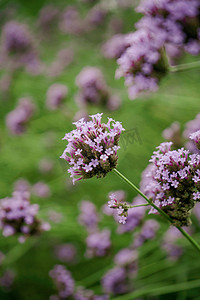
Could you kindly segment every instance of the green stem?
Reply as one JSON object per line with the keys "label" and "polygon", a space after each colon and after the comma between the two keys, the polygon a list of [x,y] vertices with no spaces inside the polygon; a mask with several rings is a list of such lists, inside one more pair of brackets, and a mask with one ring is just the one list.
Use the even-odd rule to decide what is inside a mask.
{"label": "green stem", "polygon": [[129,294],[123,296],[115,297],[116,300],[132,300],[142,296],[159,296],[161,295],[173,293],[191,289],[198,288],[200,284],[200,280],[194,280],[192,281],[179,283],[170,285],[162,286],[158,286],[158,283],[155,287],[151,286],[147,287]]}
{"label": "green stem", "polygon": [[200,68],[200,61],[195,61],[197,62],[186,63],[188,64],[183,64],[175,66],[170,66],[169,68],[171,72],[176,72],[188,70],[199,68]]}
{"label": "green stem", "polygon": [[[114,172],[127,183],[139,194],[147,201],[149,205],[150,205],[155,209],[165,218],[173,225],[174,225],[174,223],[172,219],[162,210],[158,207],[145,195],[128,179],[116,169],[113,169]],[[191,244],[195,247],[198,252],[200,252],[200,247],[196,241],[185,231],[181,228],[181,227],[177,226],[176,227]]]}
{"label": "green stem", "polygon": [[140,205],[128,205],[127,208],[132,208],[144,206],[149,206],[151,204],[142,204]]}

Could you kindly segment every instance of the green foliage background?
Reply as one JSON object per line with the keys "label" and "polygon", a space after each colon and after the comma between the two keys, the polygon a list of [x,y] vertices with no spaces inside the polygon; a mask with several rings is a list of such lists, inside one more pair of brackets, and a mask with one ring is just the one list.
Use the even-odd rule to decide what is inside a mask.
{"label": "green foliage background", "polygon": [[[153,151],[163,140],[161,132],[174,121],[179,121],[183,129],[185,123],[194,118],[199,111],[199,70],[195,70],[167,75],[162,81],[158,92],[134,101],[129,100],[123,80],[115,80],[116,61],[107,60],[101,55],[100,48],[102,42],[107,36],[107,23],[91,33],[78,37],[63,35],[57,31],[53,33],[51,38],[39,44],[40,54],[44,62],[51,62],[54,58],[56,53],[61,47],[71,45],[75,53],[75,61],[56,79],[48,78],[42,75],[33,77],[22,70],[16,72],[8,97],[0,99],[0,168],[1,172],[0,193],[1,198],[11,195],[14,182],[21,177],[27,179],[33,184],[41,180],[49,184],[53,195],[47,200],[42,200],[32,195],[32,201],[40,204],[40,217],[47,220],[47,213],[48,209],[63,213],[64,218],[60,224],[52,224],[52,230],[43,234],[38,239],[32,238],[22,245],[18,243],[17,238],[0,238],[0,249],[7,257],[1,271],[8,267],[14,271],[16,276],[13,288],[9,293],[4,290],[0,290],[0,300],[46,300],[55,291],[47,272],[58,262],[54,254],[54,245],[60,243],[71,242],[77,245],[79,260],[76,265],[67,266],[72,273],[78,284],[82,284],[100,294],[101,290],[99,282],[102,276],[113,264],[112,258],[118,250],[128,246],[132,240],[132,233],[121,235],[115,234],[116,226],[115,221],[110,217],[103,217],[101,223],[101,228],[108,227],[112,230],[112,248],[110,254],[105,258],[97,258],[89,260],[84,258],[86,231],[77,223],[78,209],[78,203],[82,200],[89,200],[95,203],[99,209],[107,202],[107,194],[111,191],[119,189],[126,190],[127,200],[131,201],[136,195],[132,190],[113,173],[108,174],[104,179],[92,179],[81,182],[75,186],[71,186],[65,163],[61,162],[59,158],[65,147],[64,134],[73,128],[72,121],[77,109],[74,99],[77,89],[74,82],[75,78],[82,68],[87,65],[100,67],[108,84],[123,99],[121,109],[111,113],[100,107],[90,107],[90,113],[104,112],[104,121],[108,115],[121,122],[126,130],[137,127],[143,144],[129,142],[126,148],[122,146],[119,155],[118,169],[137,185],[139,185],[141,173],[147,165]],[[158,217],[162,225],[156,240],[149,241],[139,249],[139,274],[133,283],[136,291],[132,294],[113,298],[116,299],[138,299],[141,295],[145,299],[195,299],[200,299],[200,280],[199,276],[200,258],[186,241],[180,241],[185,249],[184,254],[179,261],[174,263],[167,260],[165,254],[160,247],[162,234],[168,225]],[[37,106],[37,110],[26,133],[21,136],[11,136],[5,125],[5,117],[16,105],[19,98],[25,96],[32,96]],[[27,22],[36,36],[38,33],[36,23],[39,9],[50,1],[38,0],[30,1],[20,0],[0,1],[0,10],[10,5],[16,6],[18,10],[18,21]],[[64,110],[51,112],[46,109],[45,104],[46,91],[53,82],[65,83],[69,88],[69,95],[65,101]],[[110,14],[121,17],[125,23],[124,32],[133,31],[134,23],[141,17],[132,10],[116,10]],[[54,160],[55,165],[52,173],[45,175],[41,175],[38,170],[38,163],[44,156]],[[78,1],[62,1],[51,2],[61,8],[69,4],[76,4],[84,16],[89,6]],[[192,61],[199,58],[193,58],[187,55],[179,63]],[[49,137],[52,141],[51,147],[46,144]],[[200,234],[196,233],[195,237],[200,243]],[[199,231],[199,225],[194,219],[195,227]]]}

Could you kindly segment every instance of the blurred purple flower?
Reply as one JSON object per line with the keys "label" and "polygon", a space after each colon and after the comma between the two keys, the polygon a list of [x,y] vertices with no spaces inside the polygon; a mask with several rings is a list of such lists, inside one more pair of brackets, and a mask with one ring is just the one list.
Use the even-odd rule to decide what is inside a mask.
{"label": "blurred purple flower", "polygon": [[49,276],[53,279],[55,285],[58,291],[58,294],[59,298],[57,299],[66,299],[74,293],[74,281],[69,271],[65,269],[65,267],[61,265],[55,265],[53,269],[49,272]]}
{"label": "blurred purple flower", "polygon": [[68,93],[68,89],[66,85],[62,84],[61,84],[56,83],[52,85],[48,88],[47,95],[46,104],[47,108],[51,110],[55,110],[59,108],[63,101],[66,97]]}
{"label": "blurred purple flower", "polygon": [[33,185],[32,189],[32,193],[36,196],[42,198],[46,198],[50,197],[51,193],[49,186],[45,183],[41,181]]}
{"label": "blurred purple flower", "polygon": [[74,245],[70,243],[68,243],[64,244],[56,245],[55,250],[56,257],[62,262],[71,263],[75,262],[77,254],[77,250],[75,246]]}
{"label": "blurred purple flower", "polygon": [[6,116],[6,125],[13,135],[20,135],[24,133],[26,129],[26,126],[29,121],[33,115],[33,114],[35,110],[35,106],[30,98],[21,98],[18,102],[18,103],[17,107]]}
{"label": "blurred purple flower", "polygon": [[101,257],[106,255],[111,247],[110,235],[110,231],[105,229],[104,230],[91,233],[87,238],[86,241],[87,247],[86,256],[90,258],[92,257],[99,256]]}

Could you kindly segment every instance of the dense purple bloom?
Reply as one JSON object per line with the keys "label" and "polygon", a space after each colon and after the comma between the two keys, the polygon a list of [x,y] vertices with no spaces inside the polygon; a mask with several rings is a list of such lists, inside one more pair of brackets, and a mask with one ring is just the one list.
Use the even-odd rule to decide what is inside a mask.
{"label": "dense purple bloom", "polygon": [[51,85],[48,89],[47,93],[46,106],[51,110],[55,110],[58,108],[59,108],[63,101],[66,97],[68,93],[68,88],[63,84],[59,84],[58,83]]}
{"label": "dense purple bloom", "polygon": [[111,59],[113,58],[118,59],[125,51],[130,45],[128,42],[128,40],[126,38],[127,35],[119,34],[117,34],[113,36],[103,45],[102,50],[103,55],[107,58]]}
{"label": "dense purple bloom", "polygon": [[96,5],[89,11],[87,16],[86,19],[87,29],[92,29],[100,25],[105,21],[107,14],[107,10],[100,6]]}
{"label": "dense purple bloom", "polygon": [[38,197],[42,198],[46,198],[50,197],[51,193],[49,186],[45,183],[41,181],[33,185],[32,190],[33,194],[37,196]]}
{"label": "dense purple bloom", "polygon": [[64,11],[61,16],[60,24],[60,28],[62,32],[69,34],[73,34],[78,35],[84,32],[85,30],[85,25],[83,20],[81,19],[79,11],[77,10],[75,6],[68,6]]}
{"label": "dense purple bloom", "polygon": [[24,133],[25,132],[27,123],[28,123],[32,116],[35,110],[35,106],[30,98],[21,98],[18,103],[17,107],[6,116],[6,124],[12,134],[16,135],[20,135]]}
{"label": "dense purple bloom", "polygon": [[[153,200],[154,204],[166,212],[173,220],[175,225],[186,226],[190,225],[190,211],[199,199],[198,193],[200,189],[200,155],[196,154],[190,154],[189,151],[183,148],[176,150],[171,150],[172,143],[162,143],[154,153],[150,161],[152,164],[148,175],[149,182],[144,192]],[[150,212],[153,213],[158,213],[153,207]]]}
{"label": "dense purple bloom", "polygon": [[123,248],[125,249],[121,249],[116,255],[115,254],[114,261],[117,266],[125,267],[126,269],[127,274],[131,275],[132,276],[137,274],[138,268],[138,253],[137,251],[130,248]]}
{"label": "dense purple bloom", "polygon": [[[176,227],[172,226],[165,232],[163,240],[162,247],[167,253],[168,254],[168,258],[174,260],[178,259],[182,254],[183,252],[183,248],[179,245],[176,243],[178,239],[182,238],[182,234],[180,232]],[[184,228],[183,229],[189,233],[188,227]]]}
{"label": "dense purple bloom", "polygon": [[58,291],[59,299],[66,299],[74,293],[74,281],[69,271],[65,269],[65,267],[61,265],[55,265],[53,269],[49,272],[49,276],[53,279],[55,285]]}
{"label": "dense purple bloom", "polygon": [[127,276],[125,269],[122,267],[115,267],[107,272],[102,279],[102,286],[106,293],[117,295],[118,294],[122,294],[127,292],[128,291]]}
{"label": "dense purple bloom", "polygon": [[155,238],[156,233],[160,226],[158,222],[155,220],[147,220],[142,227],[141,231],[140,232],[135,234],[135,236],[133,246],[137,248],[144,244],[145,241],[151,239]]}
{"label": "dense purple bloom", "polygon": [[106,106],[108,109],[113,110],[117,109],[119,106],[121,101],[119,97],[115,95],[111,95],[111,93],[106,84],[102,73],[101,70],[95,67],[84,67],[79,74],[76,79],[76,83],[79,89],[79,93],[77,94],[76,99],[77,102],[80,107],[84,107],[90,104]]}
{"label": "dense purple bloom", "polygon": [[183,133],[184,138],[188,139],[187,143],[185,145],[186,148],[192,152],[197,153],[199,152],[194,142],[192,142],[189,138],[191,134],[199,130],[200,130],[200,114],[197,114],[194,120],[192,120],[186,123],[184,132]]}
{"label": "dense purple bloom", "polygon": [[88,201],[82,201],[80,205],[80,209],[81,213],[78,218],[79,223],[84,226],[85,226],[88,231],[90,232],[95,231],[97,230],[97,226],[99,221],[99,217],[95,206],[92,202]]}
{"label": "dense purple bloom", "polygon": [[[165,35],[165,42],[167,42],[183,48],[187,51],[193,55],[199,54],[200,50],[199,28],[200,4],[199,0],[168,0],[164,1],[148,0],[143,0],[136,10],[145,14],[145,17],[142,19],[142,23],[148,23],[150,27],[156,32],[162,30]],[[140,27],[142,26],[140,23]]]}
{"label": "dense purple bloom", "polygon": [[3,45],[3,51],[8,54],[20,54],[24,53],[28,51],[33,47],[33,43],[32,38],[29,31],[25,24],[18,23],[17,21],[8,21],[4,26],[2,31]]}
{"label": "dense purple bloom", "polygon": [[130,99],[135,99],[140,92],[147,91],[157,91],[157,85],[160,79],[166,72],[167,68],[162,52],[163,44],[164,42],[162,36],[163,35],[155,34],[150,30],[146,29],[140,29],[135,32],[130,34],[126,38],[126,42],[130,45],[118,60],[119,67],[116,72],[116,78],[125,77],[125,83],[128,87]]}
{"label": "dense purple bloom", "polygon": [[180,129],[180,123],[178,122],[174,122],[169,126],[171,127],[166,128],[163,132],[162,134],[165,139],[169,141],[173,142],[174,146],[178,148],[181,146],[182,142],[181,132]]}
{"label": "dense purple bloom", "polygon": [[30,188],[30,184],[27,180],[20,178],[22,179],[18,179],[14,184],[14,191],[21,192],[30,192],[31,186]]}
{"label": "dense purple bloom", "polygon": [[76,248],[73,244],[69,243],[64,244],[56,245],[55,250],[56,257],[62,262],[72,263],[73,262],[76,260],[77,252]]}
{"label": "dense purple bloom", "polygon": [[105,256],[108,252],[111,247],[110,235],[110,231],[105,229],[106,230],[98,231],[92,233],[87,237],[86,242],[88,248],[87,249],[86,256],[89,257],[100,256]]}
{"label": "dense purple bloom", "polygon": [[52,5],[49,5],[45,6],[40,10],[39,15],[38,22],[40,29],[42,29],[45,34],[44,36],[46,36],[46,32],[47,33],[51,32],[58,18],[58,14],[59,12],[57,8]]}
{"label": "dense purple bloom", "polygon": [[34,41],[26,25],[20,23],[16,21],[8,21],[4,26],[2,32],[2,42],[3,64],[10,64],[12,70],[17,69],[24,66],[29,73],[33,74],[37,74],[41,71],[41,67],[42,69],[41,63],[38,58],[38,55],[36,51]]}
{"label": "dense purple bloom", "polygon": [[30,204],[29,199],[29,192],[14,192],[11,198],[5,198],[0,200],[0,228],[3,230],[3,234],[5,237],[20,233],[22,237],[25,237],[36,234],[44,230],[49,230],[49,228],[46,228],[45,223],[43,225],[36,217],[39,207],[37,204]]}
{"label": "dense purple bloom", "polygon": [[189,138],[195,143],[196,147],[200,150],[200,130],[199,130],[195,132],[190,135]]}
{"label": "dense purple bloom", "polygon": [[[124,129],[119,121],[118,123],[109,117],[107,123],[101,123],[102,114],[97,114],[91,116],[92,121],[85,122],[83,118],[73,124],[76,124],[76,129],[66,134],[63,139],[68,141],[67,147],[61,157],[67,161],[71,166],[68,170],[72,177],[74,182],[78,180],[90,178],[96,176],[97,178],[106,176],[106,174],[116,167],[118,158],[117,151],[120,147],[118,145],[119,140],[121,133]],[[65,154],[69,152],[69,155]],[[78,178],[74,177],[78,175]]]}

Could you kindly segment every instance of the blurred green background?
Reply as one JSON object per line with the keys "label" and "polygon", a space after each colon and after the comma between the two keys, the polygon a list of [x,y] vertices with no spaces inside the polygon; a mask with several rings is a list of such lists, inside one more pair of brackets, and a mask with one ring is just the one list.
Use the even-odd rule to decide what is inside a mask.
{"label": "blurred green background", "polygon": [[[58,50],[65,46],[70,46],[74,49],[75,58],[72,64],[66,68],[62,74],[56,78],[45,77],[44,75],[32,76],[23,70],[19,70],[15,73],[9,93],[5,100],[3,95],[0,100],[0,168],[1,172],[0,189],[1,199],[12,194],[14,182],[20,178],[26,179],[32,184],[42,180],[49,184],[52,195],[47,199],[42,199],[32,196],[31,201],[40,205],[40,217],[48,221],[48,209],[63,213],[64,219],[58,224],[51,223],[51,230],[37,238],[31,238],[23,244],[19,244],[16,237],[0,238],[0,249],[7,257],[1,271],[8,267],[13,270],[16,276],[12,289],[8,292],[4,289],[0,289],[0,300],[46,300],[55,291],[52,282],[48,275],[49,270],[58,262],[54,254],[54,245],[61,243],[73,243],[78,249],[78,264],[66,266],[72,273],[78,284],[84,285],[101,294],[100,280],[103,275],[113,264],[112,258],[119,249],[127,247],[132,239],[132,232],[117,236],[116,231],[117,224],[112,217],[102,217],[101,228],[108,227],[112,232],[112,249],[107,257],[87,260],[84,256],[86,232],[82,226],[77,223],[78,211],[78,203],[82,200],[88,200],[94,202],[99,210],[108,200],[108,192],[121,189],[126,190],[128,202],[137,195],[113,173],[109,173],[104,179],[93,179],[82,181],[72,187],[65,163],[59,159],[65,147],[65,143],[62,139],[65,133],[73,129],[73,118],[78,109],[74,99],[77,89],[75,82],[75,78],[84,66],[97,66],[102,70],[107,83],[122,99],[122,106],[117,111],[109,112],[104,108],[91,106],[89,110],[90,114],[104,111],[103,121],[108,117],[121,121],[126,130],[137,128],[143,144],[135,142],[127,144],[126,149],[122,144],[119,153],[118,169],[138,186],[140,181],[142,172],[146,167],[154,149],[163,141],[162,131],[174,121],[179,121],[183,129],[185,123],[194,118],[199,111],[199,70],[194,70],[167,75],[162,81],[158,92],[130,102],[123,80],[115,80],[114,76],[117,64],[114,60],[108,60],[103,57],[100,50],[103,41],[109,37],[107,29],[109,18],[116,16],[122,19],[124,24],[123,32],[133,31],[135,22],[141,17],[132,9],[118,9],[111,12],[103,25],[87,34],[79,36],[65,35],[57,31],[53,33],[51,38],[38,43],[39,52],[42,60],[47,63],[53,61]],[[193,287],[178,286],[182,282],[199,279],[200,258],[186,241],[181,241],[185,249],[184,255],[176,263],[168,262],[165,257],[165,253],[160,249],[162,233],[167,228],[167,224],[158,217],[162,225],[157,238],[144,244],[139,250],[139,254],[142,258],[139,262],[139,274],[133,283],[136,292],[135,296],[125,295],[118,299],[180,299],[200,299],[200,287]],[[0,8],[2,12],[8,7],[13,7],[17,12],[15,19],[28,24],[36,38],[39,33],[36,25],[39,12],[43,6],[52,3],[61,9],[70,4],[75,4],[84,16],[92,5],[86,4],[80,1],[56,1],[52,2],[43,0],[25,1],[0,1]],[[5,117],[15,107],[19,97],[31,96],[36,104],[37,109],[27,129],[26,133],[21,136],[11,136],[5,125]],[[45,106],[46,92],[49,86],[55,82],[66,84],[69,89],[69,95],[65,101],[63,110],[48,111]],[[38,172],[38,164],[42,158],[48,158],[54,161],[53,171],[45,175]],[[194,61],[191,56],[185,55],[179,63]],[[144,292],[146,288],[157,290],[144,296],[136,293]],[[175,286],[175,290],[168,288],[164,289],[164,293],[159,291],[159,287],[169,286]],[[196,234],[195,239],[200,242],[200,234]],[[2,18],[1,26],[7,21]],[[6,72],[1,70],[1,77]],[[196,221],[196,228],[200,228]]]}

